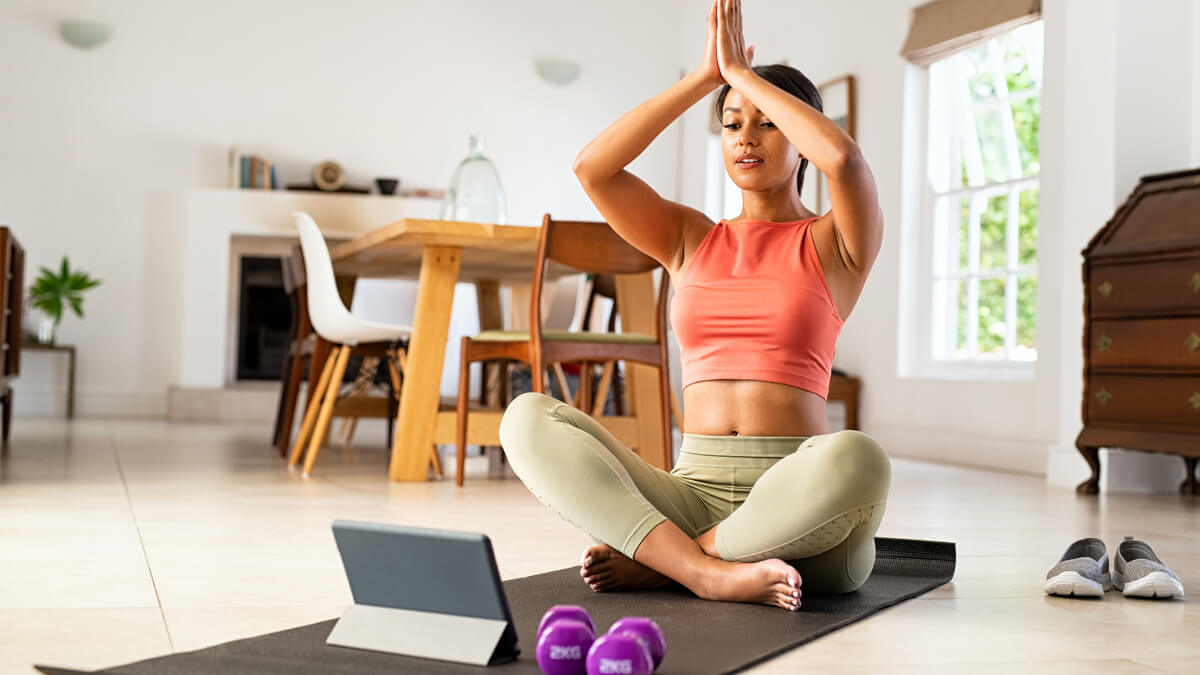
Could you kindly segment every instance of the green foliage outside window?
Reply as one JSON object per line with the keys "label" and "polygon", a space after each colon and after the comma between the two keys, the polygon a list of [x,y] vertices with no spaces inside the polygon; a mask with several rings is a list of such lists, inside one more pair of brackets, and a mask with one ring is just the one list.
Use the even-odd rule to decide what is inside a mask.
{"label": "green foliage outside window", "polygon": [[[983,170],[984,183],[1001,182],[1038,176],[1040,169],[1039,139],[1041,102],[1038,94],[1014,101],[998,99],[987,48],[978,47],[963,54]],[[1003,272],[1007,269],[1035,266],[1037,257],[1038,191],[1036,187],[1018,192],[1017,261],[1007,261],[1008,193],[990,196],[980,217],[978,273]],[[1003,357],[1006,332],[1005,279],[1000,277],[979,280],[976,324],[978,357]],[[1006,75],[1005,79],[1010,97],[1039,86],[1041,74],[1033,72],[1031,48],[1040,50],[1040,26],[1036,32],[1019,29],[1000,39],[998,45]],[[1017,312],[1016,345],[1019,351],[1033,350],[1036,331],[1036,274],[1023,270],[1016,277]],[[957,259],[951,268],[962,274],[969,273],[969,197],[959,197],[958,242]],[[958,290],[955,356],[967,358],[968,281],[959,281]],[[1019,175],[1010,175],[1004,115],[1011,115],[1020,169]],[[965,152],[962,164],[961,185],[970,185]],[[966,138],[964,142],[973,143],[976,139]]]}

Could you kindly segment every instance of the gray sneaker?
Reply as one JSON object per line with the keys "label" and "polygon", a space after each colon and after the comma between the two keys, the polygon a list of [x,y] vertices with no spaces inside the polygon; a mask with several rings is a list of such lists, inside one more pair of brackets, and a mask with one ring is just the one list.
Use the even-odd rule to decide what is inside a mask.
{"label": "gray sneaker", "polygon": [[1072,543],[1061,558],[1060,562],[1047,573],[1047,580],[1044,586],[1044,592],[1050,595],[1092,597],[1101,597],[1105,591],[1112,587],[1112,578],[1109,571],[1109,561],[1105,545],[1102,541],[1096,538],[1085,538]]}
{"label": "gray sneaker", "polygon": [[1179,577],[1158,558],[1148,544],[1127,535],[1118,547],[1118,553],[1115,563],[1114,586],[1128,596],[1151,598],[1171,598],[1184,596],[1184,589]]}

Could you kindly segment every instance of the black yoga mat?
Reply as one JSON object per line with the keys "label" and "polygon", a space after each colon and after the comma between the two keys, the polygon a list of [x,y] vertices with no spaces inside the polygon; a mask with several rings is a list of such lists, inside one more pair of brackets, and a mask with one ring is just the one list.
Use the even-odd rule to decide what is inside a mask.
{"label": "black yoga mat", "polygon": [[[662,628],[667,642],[667,655],[657,673],[726,673],[739,671],[950,581],[956,568],[954,543],[877,538],[877,561],[870,579],[856,592],[838,596],[803,597],[801,610],[795,613],[763,606],[700,600],[681,588],[615,593],[592,593],[581,581],[576,567],[504,582],[523,652],[517,662],[484,668],[325,645],[325,640],[334,624],[332,620],[198,650],[138,662],[96,672],[124,675],[279,674],[362,674],[386,672],[437,673],[495,673],[499,675],[539,672],[534,658],[536,627],[544,611],[553,604],[578,604],[586,607],[601,633],[618,618],[631,615],[652,617]],[[82,672],[37,665],[41,672],[54,675]]]}

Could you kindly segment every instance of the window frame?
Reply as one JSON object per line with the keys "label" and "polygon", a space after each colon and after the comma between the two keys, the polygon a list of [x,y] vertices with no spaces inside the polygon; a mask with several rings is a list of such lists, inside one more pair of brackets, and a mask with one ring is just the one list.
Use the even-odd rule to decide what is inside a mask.
{"label": "window frame", "polygon": [[[973,123],[982,108],[1007,109],[1020,101],[1043,96],[1044,78],[1039,78],[1037,86],[1012,94],[1005,90],[980,101],[971,101],[965,90],[959,92],[965,98],[950,106],[945,100],[952,92],[944,89],[935,101],[937,83],[929,67],[908,67],[910,104],[907,111],[917,122],[905,126],[916,138],[911,147],[918,156],[915,162],[904,162],[917,173],[909,188],[917,193],[913,243],[901,256],[901,265],[912,265],[902,292],[902,306],[915,311],[913,316],[901,318],[902,335],[907,334],[912,342],[900,341],[900,376],[933,379],[992,381],[1024,381],[1033,379],[1037,362],[1036,347],[1041,331],[1034,331],[1034,360],[1013,358],[1016,330],[1018,281],[1025,278],[1039,279],[1039,264],[1018,265],[1020,194],[1029,189],[1039,190],[1037,227],[1040,231],[1040,170],[1033,176],[976,185],[959,185],[943,192],[935,191],[933,170],[945,172],[961,170],[962,160],[953,145],[965,130],[949,134],[932,134],[933,125],[959,113],[972,111],[972,116],[958,115],[957,127]],[[948,293],[939,301],[939,282],[968,281],[968,346],[978,327],[978,281],[987,278],[1005,278],[1005,308],[1006,326],[1005,357],[999,358],[972,354],[965,358],[944,357],[957,348],[957,305],[950,307]],[[1008,195],[1005,235],[1005,268],[979,270],[979,219],[991,197]],[[972,197],[967,272],[960,272],[956,263],[950,268],[945,262],[958,260],[958,217],[948,221],[936,212],[941,199],[953,200],[948,207],[956,214],[961,197]],[[1009,163],[1018,162],[1015,130],[1004,138]],[[1003,71],[993,70],[1001,85],[1006,84]],[[940,178],[943,185],[957,184],[944,173]],[[931,166],[935,158],[942,158],[942,167]]]}

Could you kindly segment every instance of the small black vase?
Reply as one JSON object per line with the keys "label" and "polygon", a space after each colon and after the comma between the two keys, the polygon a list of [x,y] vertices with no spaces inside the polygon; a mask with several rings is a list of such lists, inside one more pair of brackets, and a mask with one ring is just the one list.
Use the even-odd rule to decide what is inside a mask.
{"label": "small black vase", "polygon": [[381,195],[393,195],[398,187],[399,180],[394,178],[377,178],[375,181]]}

